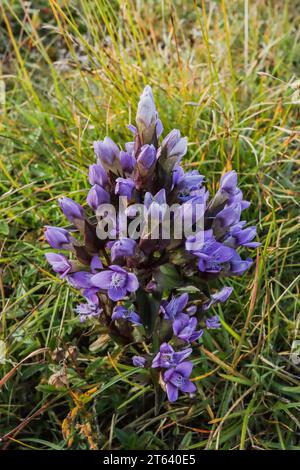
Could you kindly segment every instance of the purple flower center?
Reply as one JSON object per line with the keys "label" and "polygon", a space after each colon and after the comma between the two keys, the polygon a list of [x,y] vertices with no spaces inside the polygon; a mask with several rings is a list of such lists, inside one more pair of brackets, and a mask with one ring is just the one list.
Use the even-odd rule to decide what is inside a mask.
{"label": "purple flower center", "polygon": [[110,286],[116,288],[124,287],[124,286],[126,282],[126,277],[121,273],[113,273],[111,280]]}
{"label": "purple flower center", "polygon": [[174,384],[178,387],[179,387],[184,383],[184,379],[180,374],[176,374],[176,375],[173,380],[172,380]]}
{"label": "purple flower center", "polygon": [[173,356],[173,354],[171,353],[162,353],[162,357],[163,361],[165,361],[172,362]]}

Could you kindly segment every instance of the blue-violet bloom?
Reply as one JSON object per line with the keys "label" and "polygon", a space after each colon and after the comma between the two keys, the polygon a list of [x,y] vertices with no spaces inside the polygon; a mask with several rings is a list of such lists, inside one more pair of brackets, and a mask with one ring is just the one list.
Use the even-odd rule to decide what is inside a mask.
{"label": "blue-violet bloom", "polygon": [[186,314],[181,314],[174,320],[173,327],[173,331],[176,337],[186,342],[192,342],[196,340],[202,336],[203,330],[196,331],[197,323],[197,317],[190,317]]}
{"label": "blue-violet bloom", "polygon": [[126,308],[122,306],[116,306],[114,309],[111,317],[113,321],[120,319],[124,319],[128,321],[137,325],[142,325],[141,320],[138,314],[132,310]]}
{"label": "blue-violet bloom", "polygon": [[190,375],[192,371],[192,363],[187,361],[179,364],[174,368],[170,368],[165,372],[163,377],[166,388],[168,398],[170,402],[175,402],[177,399],[179,390],[186,393],[194,393],[196,390],[196,386],[190,380]]}
{"label": "blue-violet bloom", "polygon": [[152,361],[152,368],[168,368],[173,367],[184,361],[192,352],[192,348],[188,348],[181,351],[176,352],[172,347],[172,346],[167,343],[162,343],[159,351]]}
{"label": "blue-violet bloom", "polygon": [[102,290],[107,290],[109,298],[114,301],[118,301],[126,296],[127,292],[134,292],[138,289],[139,285],[136,275],[128,272],[124,269],[119,266],[115,265],[111,265],[109,270],[105,270],[99,273],[92,276],[92,284]]}

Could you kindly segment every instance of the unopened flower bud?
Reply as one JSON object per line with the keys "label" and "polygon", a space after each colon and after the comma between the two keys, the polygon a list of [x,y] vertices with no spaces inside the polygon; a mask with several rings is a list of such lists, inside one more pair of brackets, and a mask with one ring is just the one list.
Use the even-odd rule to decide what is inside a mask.
{"label": "unopened flower bud", "polygon": [[45,237],[47,241],[50,245],[52,248],[59,249],[71,249],[72,244],[74,240],[74,238],[70,235],[68,231],[62,228],[58,227],[56,227],[46,226]]}
{"label": "unopened flower bud", "polygon": [[138,131],[142,144],[149,144],[152,142],[156,127],[157,114],[153,96],[152,91],[150,86],[146,86],[140,98],[139,102],[136,116],[136,120]]}
{"label": "unopened flower bud", "polygon": [[91,208],[95,211],[96,211],[98,207],[102,204],[109,203],[110,201],[110,197],[108,192],[104,190],[101,186],[95,184],[90,190],[87,197],[87,202]]}

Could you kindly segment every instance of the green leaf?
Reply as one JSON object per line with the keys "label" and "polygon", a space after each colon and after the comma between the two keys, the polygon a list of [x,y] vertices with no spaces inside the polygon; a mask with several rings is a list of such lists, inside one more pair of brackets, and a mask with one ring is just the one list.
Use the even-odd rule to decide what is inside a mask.
{"label": "green leaf", "polygon": [[183,281],[177,270],[175,266],[170,264],[166,264],[161,266],[159,270],[155,275],[155,279],[158,286],[158,290],[162,292],[166,291],[170,291],[183,285]]}
{"label": "green leaf", "polygon": [[200,289],[195,286],[190,285],[192,286],[187,286],[179,288],[177,290],[178,293],[184,293],[195,294],[201,292]]}
{"label": "green leaf", "polygon": [[9,226],[6,222],[2,220],[1,222],[0,220],[0,234],[4,236],[8,236],[9,234]]}
{"label": "green leaf", "polygon": [[156,298],[151,294],[146,293],[143,289],[139,289],[136,294],[137,301],[139,309],[139,313],[147,335],[152,336],[155,324],[158,317],[158,314],[160,303]]}

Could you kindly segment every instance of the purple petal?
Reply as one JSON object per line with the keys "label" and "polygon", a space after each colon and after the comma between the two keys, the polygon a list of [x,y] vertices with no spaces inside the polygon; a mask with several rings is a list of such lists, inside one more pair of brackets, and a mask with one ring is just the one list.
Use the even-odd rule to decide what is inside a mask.
{"label": "purple petal", "polygon": [[231,171],[226,173],[221,177],[220,184],[220,189],[230,193],[234,192],[237,186],[237,175],[236,171]]}
{"label": "purple petal", "polygon": [[111,281],[112,276],[112,272],[108,270],[106,270],[92,276],[91,281],[93,285],[98,287],[102,289],[109,289]]}
{"label": "purple petal", "polygon": [[163,377],[165,383],[166,381],[166,383],[171,380],[174,373],[175,368],[171,368],[165,371]]}
{"label": "purple petal", "polygon": [[250,248],[256,248],[262,245],[261,244],[260,242],[247,242],[249,243],[244,243],[243,246]]}
{"label": "purple petal", "polygon": [[111,300],[116,301],[123,299],[126,295],[127,292],[125,287],[110,287],[108,290],[108,295]]}
{"label": "purple petal", "polygon": [[132,360],[133,364],[135,367],[139,367],[143,368],[145,367],[146,359],[144,357],[140,356],[133,356]]}
{"label": "purple petal", "polygon": [[132,273],[128,273],[127,282],[127,290],[130,292],[134,292],[138,289],[139,285],[138,279],[137,279],[136,275]]}
{"label": "purple petal", "polygon": [[120,196],[124,196],[131,200],[132,196],[132,195],[135,185],[134,181],[130,178],[122,178],[120,177],[116,179],[115,194]]}
{"label": "purple petal", "polygon": [[162,354],[158,353],[157,354],[154,358],[152,362],[151,368],[155,368],[161,367],[160,357],[161,355]]}
{"label": "purple petal", "polygon": [[126,308],[122,306],[116,306],[113,311],[112,316],[112,320],[116,320],[120,318],[125,318],[125,316],[127,313],[128,312]]}
{"label": "purple petal", "polygon": [[111,249],[111,257],[112,261],[114,261],[118,258],[123,257],[130,257],[134,256],[136,248],[136,244],[135,240],[127,238],[124,237],[114,242],[112,242],[110,247]]}
{"label": "purple petal", "polygon": [[181,362],[185,359],[192,353],[192,349],[190,348],[188,348],[182,351],[176,352],[174,354],[174,358],[177,364]]}
{"label": "purple petal", "polygon": [[107,174],[106,171],[101,164],[94,164],[89,166],[89,182],[92,186],[96,184],[102,187],[103,187],[107,184],[108,180]]}
{"label": "purple petal", "polygon": [[177,338],[180,333],[182,329],[182,321],[178,319],[173,322],[173,331],[176,337],[177,335]]}
{"label": "purple petal", "polygon": [[188,302],[188,298],[189,298],[187,293],[185,293],[181,295],[177,298],[176,305],[176,313],[179,313],[183,311],[183,310],[186,306]]}
{"label": "purple petal", "polygon": [[130,175],[133,171],[135,167],[136,163],[134,156],[127,152],[121,151],[119,156],[122,169],[125,174],[126,175]]}
{"label": "purple petal", "polygon": [[128,320],[129,320],[133,323],[137,325],[142,325],[140,317],[137,313],[132,311],[133,312],[129,312],[129,315]]}
{"label": "purple petal", "polygon": [[152,145],[144,145],[142,148],[138,158],[137,161],[138,164],[143,166],[144,168],[148,170],[149,169],[153,166],[156,161],[156,151],[154,146]]}
{"label": "purple petal", "polygon": [[49,264],[51,264],[53,270],[61,275],[62,278],[66,276],[70,270],[72,266],[69,261],[64,255],[55,253],[46,253],[45,256]]}
{"label": "purple petal", "polygon": [[92,273],[96,272],[98,270],[103,269],[103,265],[99,257],[100,256],[94,255],[96,256],[93,256],[91,261],[90,266]]}
{"label": "purple petal", "polygon": [[182,391],[188,393],[193,393],[197,390],[196,385],[189,380],[185,380],[182,385],[181,388]]}
{"label": "purple petal", "polygon": [[70,249],[70,245],[74,240],[74,238],[70,236],[69,232],[63,228],[57,227],[46,226],[45,237],[47,241],[50,245],[52,248],[59,249]]}
{"label": "purple petal", "polygon": [[166,388],[168,399],[171,402],[175,402],[178,398],[178,388],[169,382],[166,384]]}
{"label": "purple petal", "polygon": [[173,353],[174,353],[174,351],[173,347],[169,344],[165,342],[166,343],[162,343],[160,347],[160,353],[168,354]]}
{"label": "purple petal", "polygon": [[61,209],[66,217],[72,222],[77,219],[82,220],[84,220],[84,211],[80,204],[67,197],[63,197],[58,200]]}
{"label": "purple petal", "polygon": [[99,299],[97,293],[99,292],[99,288],[95,287],[90,287],[92,288],[88,288],[84,289],[82,293],[85,298],[92,303],[98,305],[99,303]]}
{"label": "purple petal", "polygon": [[176,372],[182,375],[182,376],[186,378],[190,376],[192,371],[193,366],[192,362],[188,361],[187,362],[183,362],[176,366]]}
{"label": "purple petal", "polygon": [[134,125],[130,124],[126,127],[134,134],[136,133],[136,127]]}
{"label": "purple petal", "polygon": [[189,339],[190,342],[193,342],[200,338],[203,334],[203,330],[202,329],[200,330],[199,331],[192,334]]}
{"label": "purple petal", "polygon": [[157,119],[156,124],[156,132],[157,138],[158,140],[161,135],[163,131],[163,125],[160,119]]}
{"label": "purple petal", "polygon": [[126,270],[120,266],[118,265],[111,265],[110,268],[112,270],[119,273],[126,274],[126,275],[128,274]]}
{"label": "purple petal", "polygon": [[119,149],[117,145],[110,138],[106,136],[103,141],[95,141],[94,144],[94,150],[97,157],[103,164],[109,166],[107,167],[111,167],[114,165],[115,161],[119,154]]}
{"label": "purple petal", "polygon": [[87,197],[87,202],[90,207],[95,211],[96,211],[98,207],[102,204],[105,204],[110,202],[110,196],[108,192],[104,190],[101,186],[95,184],[90,190]]}
{"label": "purple petal", "polygon": [[67,278],[70,283],[74,288],[79,289],[84,289],[92,287],[91,277],[91,273],[90,273],[83,271],[78,271],[67,276]]}

